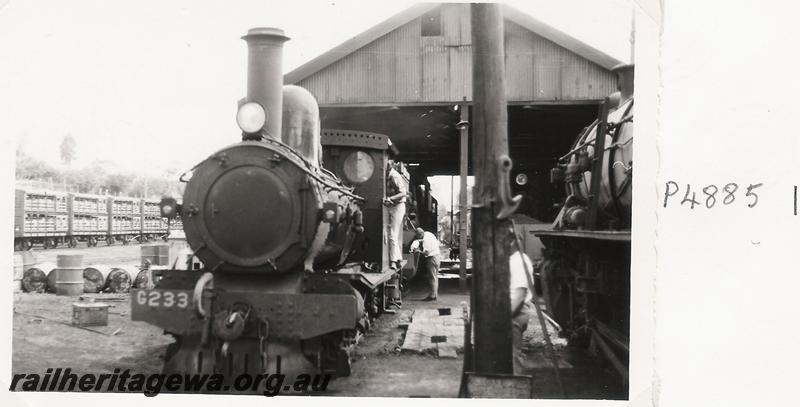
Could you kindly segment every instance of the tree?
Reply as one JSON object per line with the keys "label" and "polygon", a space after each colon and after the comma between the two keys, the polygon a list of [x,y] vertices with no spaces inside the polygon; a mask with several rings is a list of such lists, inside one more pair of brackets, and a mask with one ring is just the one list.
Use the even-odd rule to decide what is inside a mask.
{"label": "tree", "polygon": [[66,134],[63,139],[60,148],[61,157],[62,161],[65,165],[69,166],[74,159],[75,158],[76,142],[70,134]]}
{"label": "tree", "polygon": [[130,184],[131,184],[135,177],[133,174],[120,172],[115,172],[117,173],[107,174],[105,181],[105,185],[108,190],[111,194],[120,194],[129,191]]}
{"label": "tree", "polygon": [[18,150],[16,160],[16,178],[19,179],[41,179],[40,180],[57,177],[57,172],[49,165],[43,161],[26,155],[23,150]]}

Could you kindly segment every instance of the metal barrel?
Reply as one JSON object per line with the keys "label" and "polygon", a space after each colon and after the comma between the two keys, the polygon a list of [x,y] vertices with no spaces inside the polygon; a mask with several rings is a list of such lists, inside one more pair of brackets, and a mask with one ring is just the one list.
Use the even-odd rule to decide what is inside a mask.
{"label": "metal barrel", "polygon": [[132,288],[137,287],[136,283],[136,279],[140,272],[141,268],[136,266],[130,265],[124,265],[120,266],[117,266],[112,269],[112,271],[123,272],[127,275],[130,280],[130,287]]}
{"label": "metal barrel", "polygon": [[15,292],[22,290],[22,281],[25,271],[27,270],[36,263],[36,255],[32,252],[23,252],[14,255],[14,263],[13,286]]}
{"label": "metal barrel", "polygon": [[94,265],[85,267],[83,271],[84,287],[84,293],[97,293],[102,291],[106,286],[106,280],[111,271],[111,267],[106,265]]}
{"label": "metal barrel", "polygon": [[167,266],[169,263],[169,256],[170,248],[168,243],[157,243],[155,244],[141,245],[141,259],[143,265],[148,264],[152,266]]}
{"label": "metal barrel", "polygon": [[23,252],[14,254],[14,292],[19,292],[22,288],[22,278],[24,275],[26,270],[30,268],[36,263],[36,255],[33,254],[33,252]]}
{"label": "metal barrel", "polygon": [[133,285],[134,280],[139,271],[139,268],[134,266],[116,266],[111,268],[111,270],[107,278],[107,287],[111,292],[120,293],[128,292]]}
{"label": "metal barrel", "polygon": [[56,280],[55,287],[56,291],[56,295],[69,296],[78,296],[84,292],[83,264],[83,255],[76,254],[70,255],[57,255]]}
{"label": "metal barrel", "polygon": [[40,263],[29,266],[25,270],[21,282],[22,291],[29,292],[42,293],[46,291],[48,284],[48,274],[57,266],[53,263]]}
{"label": "metal barrel", "polygon": [[32,252],[23,252],[14,255],[14,292],[19,292],[22,288],[22,278],[25,274],[25,270],[31,268],[36,262],[36,255]]}
{"label": "metal barrel", "polygon": [[21,281],[25,270],[24,266],[24,262],[22,254],[15,254],[14,257],[13,287],[14,292],[17,292],[21,290]]}

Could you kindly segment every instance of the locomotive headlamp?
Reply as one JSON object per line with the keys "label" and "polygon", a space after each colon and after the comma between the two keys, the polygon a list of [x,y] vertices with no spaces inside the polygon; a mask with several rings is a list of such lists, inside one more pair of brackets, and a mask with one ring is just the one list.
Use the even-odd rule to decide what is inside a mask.
{"label": "locomotive headlamp", "polygon": [[160,201],[159,205],[161,216],[165,218],[171,219],[175,218],[179,210],[179,206],[174,198],[169,197],[165,197]]}
{"label": "locomotive headlamp", "polygon": [[237,123],[243,132],[250,134],[257,133],[263,128],[266,123],[267,117],[267,113],[263,107],[259,103],[253,102],[249,102],[242,105],[237,112]]}

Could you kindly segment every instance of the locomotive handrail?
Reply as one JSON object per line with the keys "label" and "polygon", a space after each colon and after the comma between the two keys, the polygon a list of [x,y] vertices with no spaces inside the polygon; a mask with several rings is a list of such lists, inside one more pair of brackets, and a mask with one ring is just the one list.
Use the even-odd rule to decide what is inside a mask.
{"label": "locomotive handrail", "polygon": [[289,151],[295,156],[303,162],[304,166],[298,164],[298,167],[309,176],[322,184],[326,187],[341,193],[346,196],[350,197],[361,202],[366,202],[366,198],[352,193],[352,190],[340,184],[338,185],[332,183],[328,180],[322,178],[317,174],[310,170],[309,167],[312,167],[311,163],[298,153],[292,148],[286,144],[278,140],[262,137],[262,140],[266,142],[275,144],[284,148]]}
{"label": "locomotive handrail", "polygon": [[201,319],[205,319],[207,314],[203,308],[202,299],[202,295],[205,289],[206,285],[210,283],[213,284],[213,274],[209,272],[206,272],[199,278],[195,285],[192,298],[194,308],[197,314]]}
{"label": "locomotive handrail", "polygon": [[[596,120],[583,130],[577,139],[576,144],[570,151],[558,159],[558,161],[562,161],[586,147],[595,143],[595,139],[590,140],[580,143],[580,140],[584,139],[589,135],[591,130],[598,124],[598,120]],[[615,123],[611,122],[607,123],[607,131],[615,130],[620,126],[625,123],[633,121],[633,114],[628,114],[633,106],[633,100],[632,100],[626,111],[626,115],[619,121]],[[604,151],[614,148],[621,145],[616,143],[604,149]],[[622,145],[628,144],[628,142],[621,144]]]}

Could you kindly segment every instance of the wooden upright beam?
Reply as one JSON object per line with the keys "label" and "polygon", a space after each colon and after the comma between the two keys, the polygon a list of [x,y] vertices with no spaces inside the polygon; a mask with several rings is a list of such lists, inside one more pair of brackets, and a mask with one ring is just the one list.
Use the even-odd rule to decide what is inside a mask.
{"label": "wooden upright beam", "polygon": [[473,56],[473,105],[472,148],[475,185],[473,192],[472,224],[473,260],[473,278],[471,295],[474,320],[474,351],[475,371],[479,373],[512,374],[513,369],[508,259],[509,255],[508,237],[509,222],[495,219],[501,208],[498,198],[498,158],[508,154],[507,127],[507,106],[505,97],[503,23],[499,4],[485,3],[472,3],[471,10]]}
{"label": "wooden upright beam", "polygon": [[[469,129],[469,125],[461,125],[460,134],[460,182],[459,205],[460,210],[459,219],[459,269],[460,273],[459,280],[459,287],[462,291],[467,289],[467,222],[468,216],[467,193],[468,161]],[[460,119],[461,123],[469,123],[469,106],[465,103],[460,106]]]}

